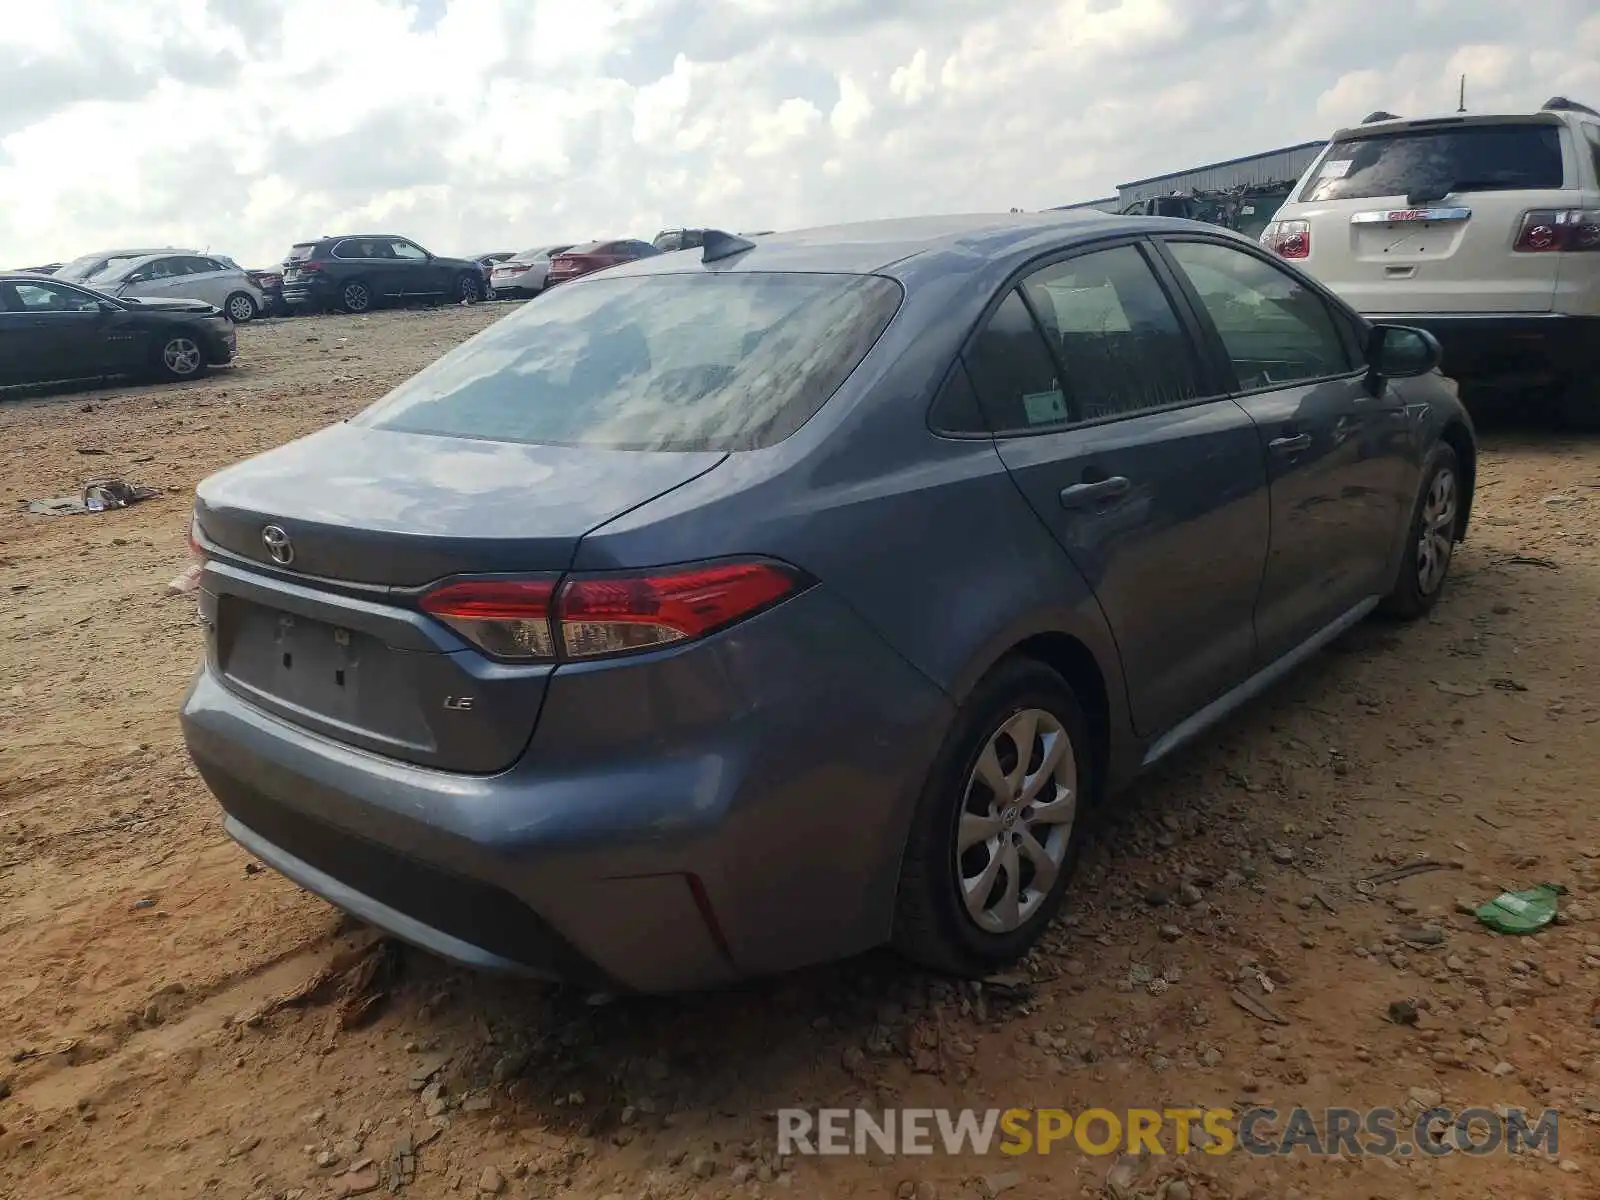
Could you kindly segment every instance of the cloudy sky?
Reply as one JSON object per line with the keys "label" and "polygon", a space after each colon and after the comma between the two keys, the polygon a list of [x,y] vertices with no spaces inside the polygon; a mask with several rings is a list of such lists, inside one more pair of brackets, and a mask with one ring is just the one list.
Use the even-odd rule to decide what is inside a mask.
{"label": "cloudy sky", "polygon": [[1121,181],[1325,136],[1379,106],[1402,113],[1454,108],[1457,76],[1467,73],[1469,107],[1533,108],[1557,92],[1600,106],[1600,11],[1592,0],[693,0],[6,0],[0,32],[0,266],[24,266],[124,244],[204,246],[259,266],[278,261],[295,239],[358,228],[403,231],[443,254],[602,236],[650,236],[667,224],[767,229],[895,214],[1038,208],[1106,195]]}

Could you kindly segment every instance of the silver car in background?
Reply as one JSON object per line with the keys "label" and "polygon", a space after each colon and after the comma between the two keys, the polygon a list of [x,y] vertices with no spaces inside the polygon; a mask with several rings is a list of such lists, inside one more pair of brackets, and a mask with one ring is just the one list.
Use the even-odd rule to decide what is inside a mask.
{"label": "silver car in background", "polygon": [[247,273],[230,259],[187,252],[165,252],[132,259],[115,259],[85,283],[121,298],[141,299],[146,298],[202,300],[219,308],[235,323],[246,323],[259,315],[264,306],[264,294]]}
{"label": "silver car in background", "polygon": [[571,248],[571,244],[558,244],[539,247],[521,252],[494,267],[490,275],[491,296],[498,298],[532,297],[544,289],[552,257]]}
{"label": "silver car in background", "polygon": [[115,266],[124,265],[152,255],[186,253],[176,246],[109,249],[82,255],[60,266],[52,273],[54,277],[74,283],[82,284]]}

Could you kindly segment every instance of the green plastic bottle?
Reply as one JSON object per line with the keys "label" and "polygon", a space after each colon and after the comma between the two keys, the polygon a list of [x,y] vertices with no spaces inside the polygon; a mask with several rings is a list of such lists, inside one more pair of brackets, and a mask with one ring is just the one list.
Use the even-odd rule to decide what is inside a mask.
{"label": "green plastic bottle", "polygon": [[1557,898],[1568,890],[1563,885],[1546,883],[1521,891],[1503,893],[1476,910],[1476,917],[1483,924],[1499,933],[1508,934],[1524,934],[1536,932],[1552,922],[1557,912]]}

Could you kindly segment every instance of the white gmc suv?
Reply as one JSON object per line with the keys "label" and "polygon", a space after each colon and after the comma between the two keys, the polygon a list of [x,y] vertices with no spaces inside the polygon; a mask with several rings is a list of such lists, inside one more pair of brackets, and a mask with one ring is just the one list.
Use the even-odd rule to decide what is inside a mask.
{"label": "white gmc suv", "polygon": [[1376,318],[1396,318],[1432,332],[1444,349],[1443,370],[1467,387],[1548,397],[1568,422],[1600,428],[1600,112],[1558,96],[1534,114],[1496,115],[1460,114],[1407,120],[1376,112],[1358,127],[1338,131],[1298,183],[1261,237],[1262,246],[1310,271],[1359,311]]}

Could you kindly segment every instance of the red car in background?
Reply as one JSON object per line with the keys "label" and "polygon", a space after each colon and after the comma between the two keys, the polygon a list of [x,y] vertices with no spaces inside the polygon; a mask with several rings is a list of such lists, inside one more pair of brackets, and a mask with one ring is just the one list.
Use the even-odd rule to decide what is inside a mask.
{"label": "red car in background", "polygon": [[631,239],[597,241],[573,247],[565,252],[552,256],[545,286],[548,287],[613,266],[662,253],[660,249],[649,242]]}

